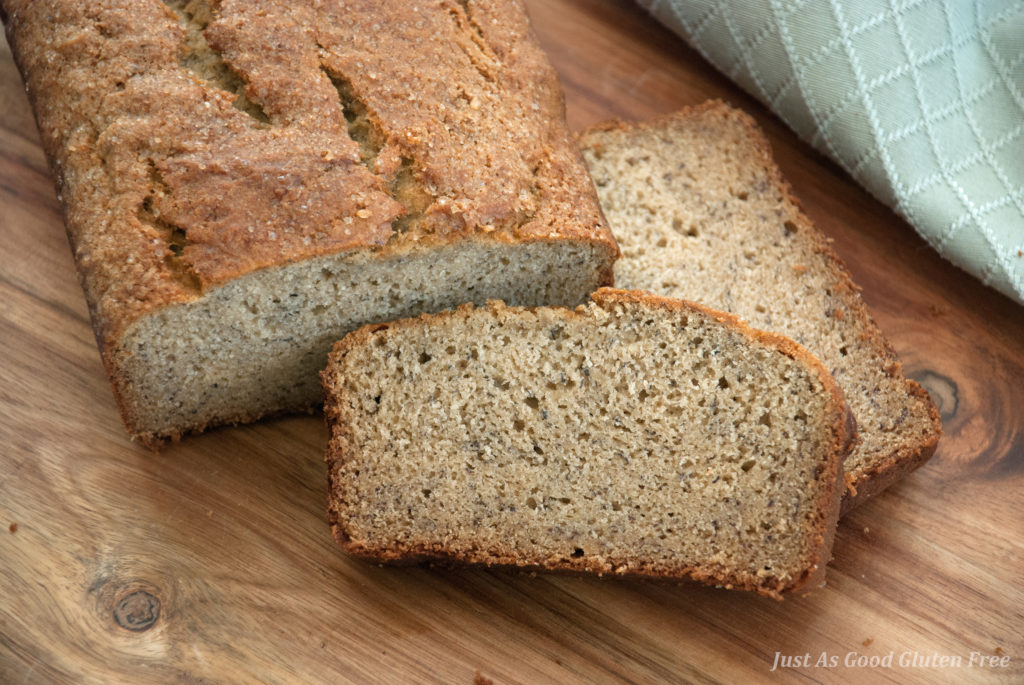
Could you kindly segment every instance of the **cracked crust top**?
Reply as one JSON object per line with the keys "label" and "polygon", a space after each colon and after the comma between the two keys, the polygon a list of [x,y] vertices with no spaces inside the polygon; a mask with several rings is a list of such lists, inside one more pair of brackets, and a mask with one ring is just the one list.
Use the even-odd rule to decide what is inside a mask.
{"label": "cracked crust top", "polygon": [[598,242],[616,254],[590,181],[564,124],[564,101],[553,70],[535,41],[522,3],[475,0],[321,2],[214,0],[116,0],[94,4],[57,0],[0,0],[10,42],[32,99],[44,145],[56,175],[70,237],[101,343],[115,338],[138,317],[165,304],[195,299],[205,289],[260,268],[348,250],[409,250],[475,235],[508,242],[565,239]]}

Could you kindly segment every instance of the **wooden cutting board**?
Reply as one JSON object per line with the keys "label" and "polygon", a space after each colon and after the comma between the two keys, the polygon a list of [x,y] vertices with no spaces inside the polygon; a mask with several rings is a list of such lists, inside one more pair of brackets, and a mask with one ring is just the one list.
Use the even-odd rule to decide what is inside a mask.
{"label": "wooden cutting board", "polygon": [[[119,421],[92,336],[50,177],[19,77],[5,46],[0,56],[0,507],[0,683],[154,682],[473,682],[477,673],[498,683],[647,682],[1024,682],[1024,310],[938,258],[906,225],[631,3],[596,0],[530,1],[535,27],[565,85],[569,120],[574,130],[608,117],[644,118],[717,96],[741,107],[759,119],[808,214],[833,240],[911,376],[926,386],[942,412],[946,433],[932,462],[841,521],[826,588],[781,602],[707,588],[487,571],[375,567],[347,558],[331,539],[325,520],[324,428],[321,417],[296,417],[194,437],[155,456],[128,441]],[[892,665],[846,666],[847,658],[891,656]],[[1008,657],[1008,666],[969,665],[970,655]],[[778,651],[801,665],[771,670]],[[838,664],[817,666],[822,653]]]}

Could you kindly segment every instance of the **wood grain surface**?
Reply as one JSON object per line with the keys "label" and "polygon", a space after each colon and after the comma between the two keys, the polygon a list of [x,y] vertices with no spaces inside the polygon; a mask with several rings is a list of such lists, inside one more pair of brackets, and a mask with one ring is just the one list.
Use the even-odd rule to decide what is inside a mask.
{"label": "wood grain surface", "polygon": [[[826,588],[781,603],[710,588],[473,570],[382,568],[351,560],[332,542],[325,520],[324,428],[321,416],[295,417],[196,436],[155,456],[126,439],[97,354],[50,177],[18,75],[5,45],[0,53],[0,610],[0,683],[321,682],[473,682],[477,673],[498,683],[651,682],[1024,682],[1024,310],[941,260],[907,225],[809,148],[679,41],[626,0],[533,0],[529,4],[537,32],[564,82],[570,124],[576,129],[605,118],[644,118],[718,96],[757,117],[808,215],[831,237],[910,374],[930,391],[945,420],[945,435],[932,462],[841,521]],[[899,666],[902,655],[960,657],[962,667]],[[856,668],[843,665],[849,654],[894,658],[892,666]],[[771,671],[776,653],[810,657],[810,665]],[[1010,658],[1004,667],[968,665],[971,653]],[[822,652],[839,659],[835,667],[815,667]]]}

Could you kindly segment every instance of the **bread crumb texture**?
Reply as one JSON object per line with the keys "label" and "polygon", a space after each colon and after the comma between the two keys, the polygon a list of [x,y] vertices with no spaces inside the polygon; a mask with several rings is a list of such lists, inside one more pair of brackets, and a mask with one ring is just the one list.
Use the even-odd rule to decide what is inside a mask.
{"label": "bread crumb texture", "polygon": [[804,217],[771,157],[767,142],[749,116],[716,101],[644,124],[605,124],[590,129],[580,137],[583,154],[596,184],[601,205],[623,252],[615,267],[616,285],[693,300],[737,315],[754,327],[790,336],[820,358],[843,389],[855,415],[862,441],[847,462],[851,494],[843,504],[848,509],[930,458],[941,433],[940,416],[927,394],[916,382],[906,379],[893,351],[870,316],[850,276],[821,233]]}
{"label": "bread crumb texture", "polygon": [[603,288],[588,307],[520,309],[499,304],[359,330],[337,345],[324,378],[332,437],[329,450],[332,520],[337,538],[354,554],[385,560],[432,558],[608,573],[689,578],[778,596],[823,573],[838,512],[841,464],[854,436],[840,392],[819,362],[790,341],[755,332],[718,313],[674,300]]}
{"label": "bread crumb texture", "polygon": [[[575,304],[609,279],[616,248],[601,215],[592,186],[565,125],[563,98],[553,70],[535,41],[522,3],[489,1],[289,2],[282,0],[111,0],[96,3],[61,0],[1,0],[9,38],[28,90],[65,209],[66,223],[106,363],[130,428],[145,439],[312,403],[317,398],[315,375],[327,353],[324,340],[362,324],[425,306],[450,306],[495,296],[522,304]],[[253,370],[262,370],[274,400],[248,402]],[[318,307],[339,308],[333,319],[302,330],[299,319]],[[288,353],[319,360],[299,373],[278,351],[282,337],[291,337]],[[321,290],[321,268],[356,282]],[[363,276],[354,268],[370,259],[395,267]],[[486,288],[468,289],[480,273]],[[345,311],[363,308],[365,317],[347,317]],[[414,258],[437,251],[433,264]]]}

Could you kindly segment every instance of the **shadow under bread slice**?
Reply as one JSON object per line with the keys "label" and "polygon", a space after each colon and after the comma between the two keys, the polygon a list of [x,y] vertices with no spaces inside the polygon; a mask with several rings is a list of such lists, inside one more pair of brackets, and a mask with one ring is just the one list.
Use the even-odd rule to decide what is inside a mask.
{"label": "shadow under bread slice", "polygon": [[838,387],[818,360],[789,339],[750,329],[734,317],[690,303],[637,292],[600,289],[591,304],[577,308],[511,308],[499,302],[359,329],[336,344],[323,378],[331,437],[327,457],[330,485],[330,519],[336,539],[353,555],[386,562],[439,560],[542,569],[693,580],[775,596],[819,582],[830,554],[842,488],[842,463],[854,440],[854,423]]}

